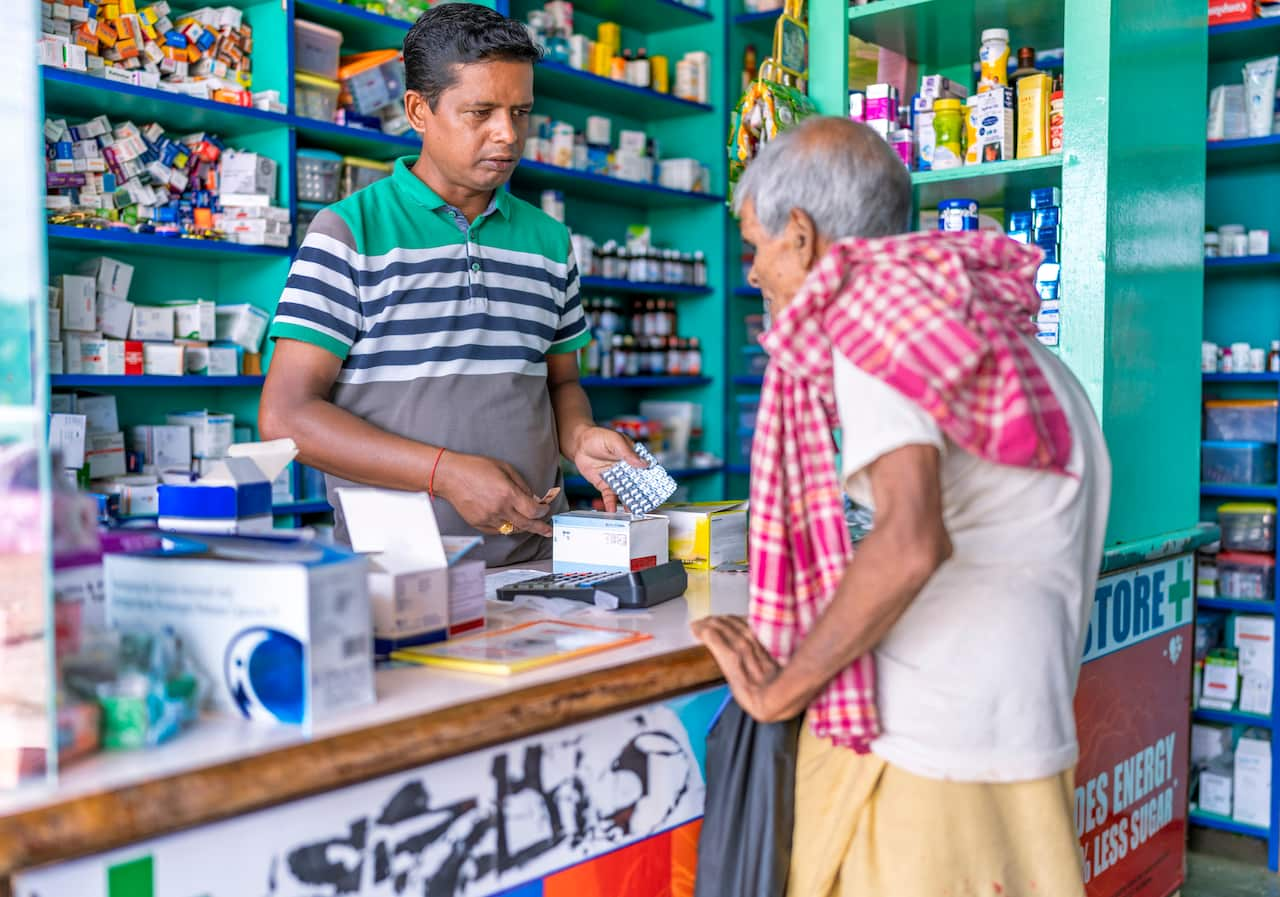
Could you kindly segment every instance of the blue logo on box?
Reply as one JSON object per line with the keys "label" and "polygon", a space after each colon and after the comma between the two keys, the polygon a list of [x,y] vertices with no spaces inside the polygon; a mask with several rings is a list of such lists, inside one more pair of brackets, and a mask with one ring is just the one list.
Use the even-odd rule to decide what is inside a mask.
{"label": "blue logo on box", "polygon": [[305,713],[305,692],[304,647],[298,639],[287,633],[266,627],[253,627],[238,634],[228,646],[225,662],[226,683],[240,712],[248,719],[296,723],[302,723]]}

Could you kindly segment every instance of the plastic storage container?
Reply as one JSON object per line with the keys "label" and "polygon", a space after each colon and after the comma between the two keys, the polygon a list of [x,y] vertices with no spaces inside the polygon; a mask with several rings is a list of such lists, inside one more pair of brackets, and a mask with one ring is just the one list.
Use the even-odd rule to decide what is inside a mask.
{"label": "plastic storage container", "polygon": [[342,164],[342,157],[336,153],[324,150],[301,149],[296,151],[296,159],[298,183],[298,200],[305,202],[327,204],[335,202],[339,199],[339,189]]}
{"label": "plastic storage container", "polygon": [[1202,446],[1202,481],[1210,483],[1230,483],[1252,485],[1272,484],[1276,479],[1276,444],[1247,441],[1203,441]]}
{"label": "plastic storage container", "polygon": [[1218,507],[1218,520],[1221,531],[1221,543],[1224,550],[1266,552],[1274,551],[1276,546],[1276,522],[1277,506],[1273,503],[1228,503]]}
{"label": "plastic storage container", "polygon": [[1272,555],[1243,552],[1222,552],[1217,555],[1218,593],[1220,597],[1247,600],[1272,601],[1274,596],[1274,577],[1275,559]]}
{"label": "plastic storage container", "polygon": [[341,32],[313,22],[297,19],[294,24],[295,56],[295,68],[297,72],[313,75],[329,80],[337,80],[339,71],[341,47],[344,38]]}
{"label": "plastic storage container", "polygon": [[763,376],[768,365],[768,356],[760,346],[748,346],[743,348],[745,371],[748,375]]}
{"label": "plastic storage container", "polygon": [[746,334],[746,340],[748,344],[753,346],[758,344],[760,338],[764,332],[764,318],[763,314],[752,314],[744,317],[744,321]]}
{"label": "plastic storage container", "polygon": [[393,170],[393,164],[349,156],[342,159],[341,196],[344,198],[390,175]]}
{"label": "plastic storage container", "polygon": [[759,395],[744,396],[740,395],[737,399],[738,409],[738,426],[744,430],[755,430],[759,406]]}
{"label": "plastic storage container", "polygon": [[337,112],[340,87],[337,82],[307,74],[297,73],[295,77],[295,104],[297,114],[303,117],[333,123]]}
{"label": "plastic storage container", "polygon": [[342,88],[341,105],[363,116],[376,115],[382,109],[400,101],[405,91],[405,75],[403,62],[398,50],[383,50],[344,57],[337,76]]}
{"label": "plastic storage container", "polygon": [[1211,440],[1246,440],[1277,443],[1277,417],[1280,401],[1274,400],[1209,400],[1204,403],[1205,438]]}

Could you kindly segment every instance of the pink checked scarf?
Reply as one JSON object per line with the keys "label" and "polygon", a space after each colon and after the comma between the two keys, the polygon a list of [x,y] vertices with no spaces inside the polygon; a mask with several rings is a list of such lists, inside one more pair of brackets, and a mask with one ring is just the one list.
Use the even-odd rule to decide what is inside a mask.
{"label": "pink checked scarf", "polygon": [[[779,662],[786,663],[832,599],[852,554],[834,462],[833,430],[838,424],[832,376],[832,348],[924,409],[957,446],[996,463],[1065,473],[1072,443],[1068,421],[1022,336],[1033,332],[1038,299],[1033,283],[1041,252],[994,232],[955,234],[933,232],[878,239],[849,239],[833,245],[761,341],[771,357],[764,381],[752,453],[750,536],[751,587],[750,622],[759,640]],[[879,733],[873,657],[867,653],[832,681],[809,709],[815,734],[863,753]]]}

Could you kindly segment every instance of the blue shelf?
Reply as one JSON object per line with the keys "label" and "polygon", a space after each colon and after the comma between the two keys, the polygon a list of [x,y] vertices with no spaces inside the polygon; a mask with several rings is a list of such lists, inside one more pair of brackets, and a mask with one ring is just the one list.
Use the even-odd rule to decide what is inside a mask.
{"label": "blue shelf", "polygon": [[1280,373],[1264,372],[1260,373],[1203,373],[1203,383],[1280,383]]}
{"label": "blue shelf", "polygon": [[59,248],[97,252],[108,246],[113,251],[130,251],[139,255],[179,258],[206,258],[220,256],[270,257],[290,257],[292,250],[285,248],[245,245],[227,241],[194,239],[167,235],[134,233],[121,228],[99,229],[66,225],[47,225],[47,237],[50,248]]}
{"label": "blue shelf", "polygon": [[629,117],[652,120],[713,112],[714,106],[684,99],[674,95],[632,85],[601,76],[556,61],[546,60],[535,66],[535,94],[540,97],[551,97],[599,109],[625,109]]}
{"label": "blue shelf", "polygon": [[664,388],[705,386],[713,381],[708,377],[678,376],[641,376],[617,378],[588,376],[581,378],[580,382],[583,387],[642,389],[640,388]]}
{"label": "blue shelf", "polygon": [[50,376],[50,386],[55,387],[73,387],[96,388],[119,387],[181,387],[185,388],[202,387],[261,387],[265,380],[264,376],[250,375],[217,377],[197,375],[175,376],[147,375],[97,375],[55,374]]}
{"label": "blue shelf", "polygon": [[1203,708],[1193,709],[1193,718],[1200,721],[1231,725],[1257,726],[1267,728],[1271,728],[1271,720],[1269,716],[1235,711],[1222,711]]}
{"label": "blue shelf", "polygon": [[1276,607],[1275,603],[1270,601],[1224,598],[1201,598],[1196,599],[1198,608],[1236,612],[1274,614]]}
{"label": "blue shelf", "polygon": [[109,110],[112,120],[158,121],[183,133],[194,131],[212,131],[224,137],[241,135],[278,127],[289,127],[290,121],[286,115],[181,95],[163,90],[119,83],[83,73],[43,67],[44,107],[51,116],[71,116],[89,118]]}
{"label": "blue shelf", "polygon": [[1254,485],[1210,483],[1202,483],[1200,490],[1202,496],[1219,497],[1274,499],[1280,494],[1280,489],[1275,485]]}
{"label": "blue shelf", "polygon": [[[644,33],[661,32],[710,22],[714,20],[712,15],[704,10],[694,8],[677,0],[597,0],[576,0],[574,6],[578,12],[596,18],[615,22],[626,28],[631,28]],[[528,9],[528,5],[517,6],[513,4],[512,15]]]}
{"label": "blue shelf", "polygon": [[734,16],[733,21],[736,26],[751,28],[765,34],[773,34],[777,20],[781,17],[782,8],[772,11],[752,13],[742,13]]}
{"label": "blue shelf", "polygon": [[1272,253],[1265,255],[1258,255],[1238,257],[1223,257],[1205,258],[1204,263],[1206,273],[1213,272],[1242,272],[1262,270],[1280,267],[1280,253]]}
{"label": "blue shelf", "polygon": [[733,377],[733,381],[735,385],[760,388],[763,384],[763,376],[759,375],[738,375]]}
{"label": "blue shelf", "polygon": [[344,38],[342,48],[344,53],[400,46],[413,23],[393,17],[370,12],[335,0],[295,0],[296,17],[342,31]]}
{"label": "blue shelf", "polygon": [[[583,199],[645,208],[662,207],[683,204],[724,203],[724,197],[713,194],[674,190],[650,183],[635,182],[530,160],[519,162],[512,180],[512,188],[555,189]],[[607,193],[600,191],[601,187],[609,188]]]}
{"label": "blue shelf", "polygon": [[332,506],[324,499],[314,499],[274,505],[272,511],[274,515],[292,515],[327,513],[332,512]]}
{"label": "blue shelf", "polygon": [[592,291],[653,295],[711,295],[713,291],[711,287],[676,284],[653,283],[598,277],[582,277],[580,281],[580,289]]}
{"label": "blue shelf", "polygon": [[734,475],[749,476],[750,472],[750,465],[746,464],[731,464],[726,467],[727,473]]}
{"label": "blue shelf", "polygon": [[288,122],[296,131],[302,143],[354,155],[385,161],[412,154],[421,149],[421,138],[415,135],[400,136],[293,115],[288,117]]}
{"label": "blue shelf", "polygon": [[1210,171],[1247,166],[1260,165],[1280,161],[1280,135],[1274,134],[1264,137],[1211,141],[1207,145],[1207,166]]}
{"label": "blue shelf", "polygon": [[1264,56],[1275,51],[1280,42],[1280,17],[1271,17],[1208,27],[1209,58],[1211,62]]}
{"label": "blue shelf", "polygon": [[1189,821],[1195,825],[1248,836],[1265,839],[1269,837],[1269,832],[1267,828],[1239,822],[1227,817],[1197,809],[1189,811]]}
{"label": "blue shelf", "polygon": [[[677,481],[684,481],[712,476],[723,472],[725,468],[721,465],[710,467],[684,468],[676,468],[668,469],[668,473]],[[594,488],[584,476],[565,476],[564,483],[566,489],[581,490]]]}
{"label": "blue shelf", "polygon": [[756,299],[764,299],[761,291],[752,287],[738,287],[733,290],[735,296],[743,298]]}

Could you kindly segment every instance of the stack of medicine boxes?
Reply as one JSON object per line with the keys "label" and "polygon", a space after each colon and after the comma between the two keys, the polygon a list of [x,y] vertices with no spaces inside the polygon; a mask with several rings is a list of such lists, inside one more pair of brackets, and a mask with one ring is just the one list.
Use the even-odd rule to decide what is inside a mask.
{"label": "stack of medicine boxes", "polygon": [[1041,303],[1037,318],[1037,337],[1043,345],[1058,346],[1060,338],[1060,277],[1061,273],[1060,254],[1062,229],[1061,214],[1061,197],[1059,188],[1047,187],[1031,191],[1030,210],[1015,211],[1010,213],[1008,225],[1009,236],[1021,243],[1037,246],[1044,252],[1044,258],[1037,273],[1036,284]]}

